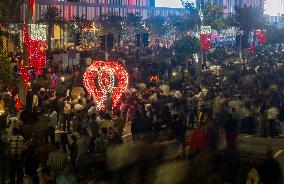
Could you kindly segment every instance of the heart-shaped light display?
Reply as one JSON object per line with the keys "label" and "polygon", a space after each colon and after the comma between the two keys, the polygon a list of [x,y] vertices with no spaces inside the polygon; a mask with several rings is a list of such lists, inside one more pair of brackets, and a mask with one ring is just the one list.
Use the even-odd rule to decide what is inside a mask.
{"label": "heart-shaped light display", "polygon": [[84,86],[90,95],[92,95],[96,104],[96,105],[99,110],[103,110],[105,107],[105,105],[109,94],[112,99],[113,103],[113,108],[117,106],[122,96],[128,85],[128,74],[121,63],[116,61],[94,61],[86,71],[83,76],[83,80]]}

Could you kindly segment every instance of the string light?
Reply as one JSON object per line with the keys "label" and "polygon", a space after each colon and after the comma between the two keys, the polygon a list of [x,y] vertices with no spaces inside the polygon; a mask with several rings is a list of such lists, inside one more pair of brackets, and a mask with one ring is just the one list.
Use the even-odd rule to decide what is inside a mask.
{"label": "string light", "polygon": [[86,71],[83,76],[83,82],[86,89],[89,94],[93,96],[95,102],[98,110],[102,110],[105,108],[105,104],[109,94],[113,101],[113,108],[117,106],[124,92],[127,88],[129,79],[128,74],[125,70],[122,64],[116,61],[94,61]]}
{"label": "string light", "polygon": [[255,51],[254,42],[251,42],[250,45],[250,52],[251,56],[254,56]]}
{"label": "string light", "polygon": [[205,33],[207,34],[200,34],[200,41],[202,48],[204,51],[208,51],[210,49],[211,45],[211,34]]}
{"label": "string light", "polygon": [[260,43],[265,43],[266,41],[267,35],[267,31],[265,30],[255,30],[254,33],[255,36],[259,42]]}
{"label": "string light", "polygon": [[23,79],[26,85],[26,89],[28,88],[29,84],[29,74],[27,69],[24,64],[22,60],[19,62],[19,67],[20,75],[22,79],[22,81]]}
{"label": "string light", "polygon": [[17,111],[24,109],[23,108],[23,107],[18,95],[17,94],[15,101],[15,106]]}
{"label": "string light", "polygon": [[29,55],[29,64],[34,70],[37,75],[41,74],[46,64],[46,55],[45,51],[47,48],[47,46],[44,40],[37,40],[31,39],[31,38],[28,33],[27,25],[25,23],[24,26],[24,32],[23,37],[24,35],[24,41],[28,49]]}

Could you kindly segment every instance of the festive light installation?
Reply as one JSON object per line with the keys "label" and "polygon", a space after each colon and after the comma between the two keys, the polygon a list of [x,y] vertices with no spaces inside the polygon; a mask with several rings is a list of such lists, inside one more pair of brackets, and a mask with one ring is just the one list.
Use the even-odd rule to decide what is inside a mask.
{"label": "festive light installation", "polygon": [[47,48],[45,41],[41,40],[37,40],[31,39],[28,33],[27,25],[25,23],[24,26],[24,41],[28,49],[29,53],[29,64],[34,70],[36,74],[41,74],[44,67],[45,67],[46,63],[46,56],[45,51]]}
{"label": "festive light installation", "polygon": [[18,95],[17,95],[15,99],[15,106],[17,111],[18,111],[23,109],[23,107]]}
{"label": "festive light installation", "polygon": [[204,51],[208,51],[210,49],[211,45],[211,34],[205,33],[207,34],[200,34],[200,41],[202,48]]}
{"label": "festive light installation", "polygon": [[99,110],[104,110],[108,95],[112,98],[113,104],[113,108],[117,106],[124,92],[127,88],[129,79],[128,74],[125,70],[122,64],[116,61],[94,61],[86,71],[83,76],[83,82],[85,87],[89,94],[93,96],[96,105]]}
{"label": "festive light installation", "polygon": [[265,30],[255,30],[254,33],[255,36],[259,42],[260,44],[261,42],[261,44],[266,42],[267,35],[267,31]]}
{"label": "festive light installation", "polygon": [[28,70],[25,66],[22,60],[21,62],[20,60],[19,65],[19,69],[21,78],[23,79],[26,85],[26,89],[28,88],[29,84],[29,74]]}
{"label": "festive light installation", "polygon": [[255,51],[254,42],[251,42],[250,47],[250,52],[251,56],[254,56]]}

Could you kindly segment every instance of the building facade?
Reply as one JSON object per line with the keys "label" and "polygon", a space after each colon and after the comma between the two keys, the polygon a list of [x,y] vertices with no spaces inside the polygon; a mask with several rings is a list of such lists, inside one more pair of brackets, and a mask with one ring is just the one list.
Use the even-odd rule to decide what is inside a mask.
{"label": "building facade", "polygon": [[[159,15],[163,16],[167,16],[171,14],[179,15],[184,14],[185,10],[177,8],[161,8],[155,7],[155,0],[76,0],[79,2],[70,2],[66,0],[36,0],[35,10],[34,21],[36,21],[42,18],[42,12],[47,9],[47,7],[51,5],[57,7],[61,12],[61,16],[66,20],[70,20],[74,16],[85,16],[89,20],[93,20],[103,15],[111,14],[115,14],[119,15],[123,17],[130,13],[137,13],[144,19],[145,19],[151,16],[155,16]],[[22,8],[22,18],[25,17],[25,11],[28,5],[24,4]]]}
{"label": "building facade", "polygon": [[265,0],[213,0],[215,3],[219,5],[224,7],[224,13],[227,14],[234,13],[234,7],[237,6],[241,7],[248,6],[259,7],[263,9],[264,9]]}

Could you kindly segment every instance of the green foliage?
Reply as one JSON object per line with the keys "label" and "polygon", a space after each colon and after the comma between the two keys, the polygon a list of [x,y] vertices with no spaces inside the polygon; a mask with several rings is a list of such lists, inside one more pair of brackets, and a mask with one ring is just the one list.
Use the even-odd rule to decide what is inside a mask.
{"label": "green foliage", "polygon": [[223,12],[223,7],[215,5],[215,4],[210,3],[206,3],[203,8],[202,10],[203,12],[203,20],[202,24],[205,26],[211,26],[212,29],[219,31],[223,30],[229,27],[229,19],[224,17]]}
{"label": "green foliage", "polygon": [[183,36],[182,38],[175,43],[174,48],[177,55],[181,57],[186,58],[190,57],[194,54],[199,52],[201,49],[201,45],[198,38],[197,37],[189,36]]}
{"label": "green foliage", "polygon": [[4,24],[13,23],[18,23],[20,19],[21,15],[21,11],[20,10],[21,6],[24,1],[22,0],[0,0],[0,23]]}
{"label": "green foliage", "polygon": [[154,16],[156,17],[151,17],[145,20],[146,27],[147,27],[151,35],[158,36],[156,37],[161,37],[165,35],[165,34],[169,32],[169,28],[166,23],[166,19],[164,17],[160,16]]}
{"label": "green foliage", "polygon": [[174,15],[172,15],[168,17],[168,24],[172,27],[170,28],[175,29],[176,33],[179,35],[183,35],[190,31],[195,31],[197,27],[197,21],[194,17],[189,15],[190,14],[186,14],[182,16]]}
{"label": "green foliage", "polygon": [[92,22],[86,19],[85,16],[80,16],[82,17],[77,16],[73,16],[72,20],[66,21],[65,24],[65,29],[69,35],[69,36],[73,38],[74,44],[76,40],[76,35],[82,35],[86,32],[85,31],[90,29],[91,27],[92,29]]}
{"label": "green foliage", "polygon": [[7,85],[7,84],[11,83],[11,82],[13,78],[12,72],[12,68],[10,64],[10,57],[9,57],[7,52],[5,52],[1,47],[0,49],[0,80],[1,84]]}
{"label": "green foliage", "polygon": [[241,30],[243,30],[245,34],[247,34],[254,29],[258,29],[263,28],[266,26],[266,19],[264,15],[264,10],[258,7],[248,7],[244,6],[246,7],[235,7],[235,14],[233,15],[231,15],[232,24],[237,27]]}
{"label": "green foliage", "polygon": [[111,34],[111,33],[117,36],[117,35],[121,35],[123,32],[123,18],[121,16],[113,14],[109,15],[103,15],[99,21],[99,22],[101,26],[102,32],[104,34]]}
{"label": "green foliage", "polygon": [[124,22],[127,30],[130,30],[132,32],[141,32],[139,31],[143,30],[142,21],[142,19],[138,14],[128,13],[126,17]]}

